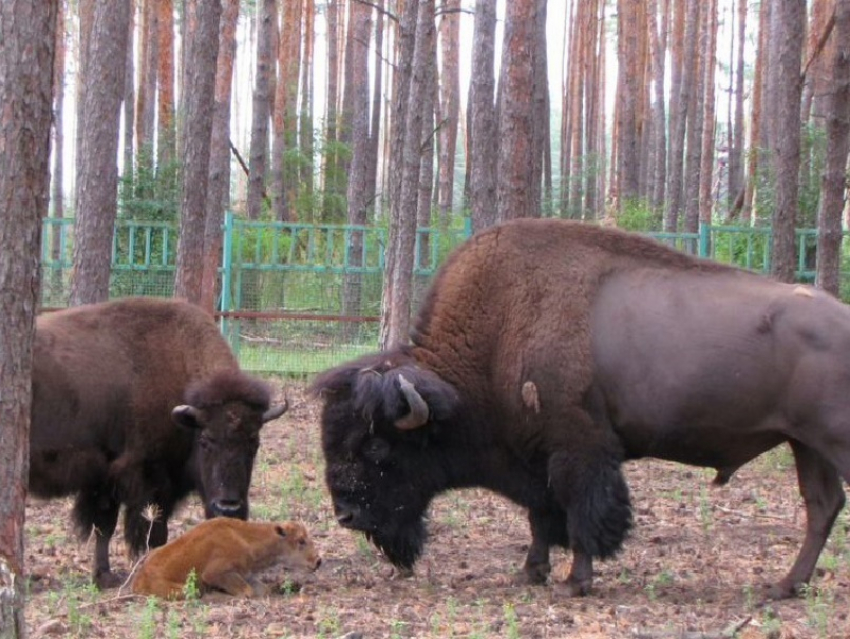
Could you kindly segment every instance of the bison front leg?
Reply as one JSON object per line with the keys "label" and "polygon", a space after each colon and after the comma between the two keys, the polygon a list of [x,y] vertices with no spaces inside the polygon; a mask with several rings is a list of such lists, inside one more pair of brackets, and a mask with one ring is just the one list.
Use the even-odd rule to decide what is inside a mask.
{"label": "bison front leg", "polygon": [[569,541],[567,530],[565,513],[561,509],[557,508],[530,508],[528,515],[532,538],[531,544],[528,550],[524,567],[524,575],[528,583],[535,584],[542,584],[546,582],[551,571],[550,558],[550,546],[559,545],[565,548],[569,548]]}
{"label": "bison front leg", "polygon": [[[606,450],[602,447],[590,450],[574,446],[554,453],[549,458],[549,481],[557,502],[566,512],[567,533],[574,556],[573,565],[566,586],[569,595],[584,595],[589,593],[592,585],[592,557],[606,558],[612,556],[619,550],[632,522],[628,488],[620,470],[620,460],[614,452]],[[595,429],[591,423],[587,428]]]}
{"label": "bison front leg", "polygon": [[826,459],[813,449],[798,442],[790,442],[795,457],[799,487],[805,503],[807,518],[805,539],[797,558],[788,575],[777,584],[769,588],[768,595],[773,599],[787,598],[795,595],[801,586],[809,581],[813,573],[819,556],[827,540],[835,520],[846,501],[840,477],[835,469]]}

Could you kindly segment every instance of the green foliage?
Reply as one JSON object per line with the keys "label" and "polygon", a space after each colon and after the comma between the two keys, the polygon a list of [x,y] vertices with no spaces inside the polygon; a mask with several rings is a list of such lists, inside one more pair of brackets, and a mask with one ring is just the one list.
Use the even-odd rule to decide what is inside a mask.
{"label": "green foliage", "polygon": [[200,599],[201,593],[200,581],[195,568],[191,569],[183,586],[183,595],[187,601],[196,601]]}
{"label": "green foliage", "polygon": [[770,235],[766,230],[762,231],[756,228],[726,227],[714,226],[712,232],[712,258],[718,261],[764,272],[768,267],[768,254],[770,246]]}
{"label": "green foliage", "polygon": [[808,124],[803,127],[801,134],[800,174],[798,199],[799,205],[799,212],[796,222],[797,227],[807,227],[814,228],[817,224],[817,214],[820,198],[822,176],[826,158],[827,137],[824,127]]}
{"label": "green foliage", "polygon": [[176,160],[163,166],[154,167],[151,148],[141,149],[135,159],[135,169],[126,169],[120,180],[118,208],[119,218],[146,221],[175,222],[179,219],[180,197],[180,164]]}
{"label": "green foliage", "polygon": [[635,198],[626,200],[622,203],[622,207],[617,219],[617,224],[620,228],[631,231],[642,232],[656,231],[662,228],[662,215],[661,211],[653,210],[646,201]]}

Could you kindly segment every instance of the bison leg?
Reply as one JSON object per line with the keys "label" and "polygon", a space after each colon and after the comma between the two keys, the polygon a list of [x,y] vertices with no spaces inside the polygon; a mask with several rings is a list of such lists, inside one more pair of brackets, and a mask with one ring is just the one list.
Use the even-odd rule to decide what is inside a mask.
{"label": "bison leg", "polygon": [[565,513],[560,509],[546,509],[530,509],[528,516],[532,537],[532,541],[527,554],[524,568],[524,572],[527,582],[533,584],[540,584],[545,583],[551,570],[549,550],[551,545],[559,545],[565,548],[569,548]]}
{"label": "bison leg", "polygon": [[85,538],[93,534],[95,538],[95,546],[92,573],[93,582],[101,589],[116,587],[123,581],[123,576],[111,573],[109,554],[109,544],[117,524],[120,502],[112,497],[112,488],[108,487],[104,490],[84,490],[77,497],[73,512],[73,517],[80,535]]}
{"label": "bison leg", "polygon": [[801,549],[795,562],[787,576],[769,590],[769,596],[776,599],[787,598],[795,595],[801,585],[807,583],[813,574],[818,558],[827,540],[835,520],[846,501],[840,477],[835,469],[826,459],[813,449],[792,440],[791,445],[795,457],[799,487],[806,506],[807,522],[805,538]]}
{"label": "bison leg", "polygon": [[[551,454],[548,465],[550,485],[557,501],[566,512],[567,530],[574,556],[574,561],[568,585],[573,594],[586,594],[590,589],[592,578],[592,557],[608,558],[619,550],[632,522],[628,488],[620,470],[620,460],[611,451],[578,449],[574,446]],[[587,430],[591,431],[596,427],[589,423]]]}

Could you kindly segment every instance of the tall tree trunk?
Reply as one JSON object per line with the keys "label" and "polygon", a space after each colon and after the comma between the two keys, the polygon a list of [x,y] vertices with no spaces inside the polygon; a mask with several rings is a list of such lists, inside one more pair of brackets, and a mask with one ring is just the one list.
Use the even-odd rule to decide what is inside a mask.
{"label": "tall tree trunk", "polygon": [[704,0],[700,3],[697,28],[698,37],[693,69],[693,83],[688,106],[688,123],[686,135],[686,155],[684,201],[685,212],[683,230],[692,233],[698,231],[700,177],[703,124],[703,107],[705,88],[705,52],[708,46],[708,36],[705,27],[710,0]]}
{"label": "tall tree trunk", "polygon": [[214,104],[215,100],[215,83],[219,42],[219,31],[222,8],[220,1],[188,0],[186,11],[189,18],[196,26],[188,37],[184,83],[186,118],[182,131],[183,139],[180,144],[183,173],[180,232],[177,249],[174,292],[176,296],[184,297],[192,303],[200,304],[204,263],[204,241]]}
{"label": "tall tree trunk", "polygon": [[654,172],[651,179],[650,194],[650,203],[655,210],[662,210],[665,193],[667,169],[667,128],[665,102],[665,69],[667,30],[669,7],[669,0],[663,0],[661,11],[662,11],[661,31],[659,34],[658,15],[658,0],[650,0],[648,8],[648,26],[650,33],[650,39],[654,92],[654,100],[652,112],[654,140]]}
{"label": "tall tree trunk", "polygon": [[773,214],[772,255],[771,273],[781,281],[790,282],[794,280],[795,266],[795,231],[798,206],[798,178],[800,162],[800,150],[801,128],[800,117],[802,82],[800,68],[805,26],[806,0],[786,0],[775,5],[772,10],[777,13],[776,24],[780,29],[771,36],[782,43],[776,50],[778,56],[770,63],[776,78],[772,83],[776,99],[775,120],[773,124],[771,138],[775,149],[776,203]]}
{"label": "tall tree trunk", "polygon": [[127,43],[130,19],[130,0],[95,0],[92,28],[87,41],[81,44],[86,50],[86,77],[98,78],[98,91],[84,91],[84,101],[78,106],[81,143],[77,150],[80,162],[77,180],[75,207],[76,215],[73,267],[69,304],[76,305],[105,301],[109,295],[112,239],[117,210],[117,159],[121,100],[123,95]]}
{"label": "tall tree trunk", "polygon": [[229,201],[230,171],[230,127],[232,79],[237,48],[236,43],[236,31],[239,15],[240,0],[222,0],[222,12],[219,33],[219,46],[215,82],[215,92],[206,208],[204,228],[204,260],[201,290],[201,306],[211,313],[215,311],[218,275],[218,267],[221,262],[223,216]]}
{"label": "tall tree trunk", "polygon": [[750,133],[750,147],[748,167],[741,216],[742,222],[749,223],[753,215],[753,209],[754,197],[760,171],[767,150],[763,143],[765,126],[761,126],[763,118],[761,105],[764,98],[766,83],[765,79],[768,54],[769,28],[769,3],[763,2],[760,7],[759,14],[759,25],[758,46],[755,65]]}
{"label": "tall tree trunk", "polygon": [[531,185],[534,179],[532,104],[527,97],[533,94],[534,78],[534,68],[535,0],[515,0],[506,7],[505,31],[499,93],[499,138],[497,198],[497,208],[500,221],[516,218],[536,216],[531,190]]}
{"label": "tall tree trunk", "polygon": [[835,0],[819,0],[811,3],[811,18],[808,25],[805,55],[806,71],[802,93],[801,119],[803,123],[808,123],[813,116],[819,123],[823,123],[828,114],[824,112],[824,101],[821,97],[832,91],[830,84],[831,78],[830,67],[834,54],[834,38],[830,38],[834,23]]}
{"label": "tall tree trunk", "polygon": [[710,224],[712,219],[715,147],[715,74],[718,19],[717,14],[717,0],[710,0],[707,9],[707,19],[703,29],[707,32],[706,39],[706,46],[703,51],[704,65],[704,101],[700,178],[699,187],[699,223]]}
{"label": "tall tree trunk", "polygon": [[[545,156],[549,150],[548,141],[550,133],[550,119],[548,77],[548,63],[546,38],[547,0],[536,0],[532,36],[532,117],[531,158],[529,192],[529,214],[534,217],[540,217],[542,210],[542,178],[547,161]],[[547,162],[551,165],[551,158]]]}
{"label": "tall tree trunk", "polygon": [[[66,21],[65,0],[58,0],[57,5],[55,59],[53,70],[53,137],[52,150],[54,158],[52,177],[52,217],[57,220],[64,218],[64,95],[66,43]],[[54,266],[51,270],[51,279],[48,284],[51,300],[61,300],[63,293],[61,261],[62,235],[61,226],[54,226],[52,230],[50,253]],[[131,132],[132,138],[132,127],[128,127]]]}
{"label": "tall tree trunk", "polygon": [[338,136],[337,113],[339,64],[338,45],[338,16],[342,0],[328,0],[326,8],[327,42],[327,72],[326,101],[323,161],[323,221],[328,222],[341,220],[341,211],[339,191],[338,160],[337,140]]}
{"label": "tall tree trunk", "polygon": [[157,105],[158,117],[157,160],[158,169],[161,170],[172,162],[175,156],[176,131],[174,117],[174,9],[173,0],[157,0],[158,24],[158,61],[157,81],[158,87],[158,101]]}
{"label": "tall tree trunk", "polygon": [[[3,108],[0,123],[0,206],[5,213],[0,228],[0,306],[3,310],[3,320],[0,324],[0,384],[3,395],[0,404],[0,506],[0,637],[14,639],[26,636],[24,610],[26,579],[24,572],[24,526],[29,467],[29,439],[31,404],[32,347],[39,286],[40,221],[48,213],[49,179],[49,152],[55,35],[58,9],[58,0],[11,0],[0,4],[0,102]],[[118,59],[123,68],[123,55]]]}
{"label": "tall tree trunk", "polygon": [[156,94],[158,63],[159,35],[158,21],[159,14],[155,5],[155,0],[145,0],[142,15],[140,69],[140,79],[138,95],[136,130],[136,138],[144,169],[150,170],[153,166],[153,162],[156,104]]}
{"label": "tall tree trunk", "polygon": [[604,19],[605,3],[594,0],[590,3],[592,11],[589,23],[585,57],[589,62],[590,70],[587,74],[584,93],[587,104],[585,122],[586,128],[584,186],[583,216],[587,219],[595,220],[600,218],[600,204],[603,200],[604,188],[603,184],[605,163],[604,142],[605,133],[603,104],[605,98],[604,75]]}
{"label": "tall tree trunk", "polygon": [[[369,151],[369,82],[356,82],[354,87],[353,100],[353,152],[348,183],[348,224],[362,226],[366,224],[369,199],[367,188]],[[372,13],[372,9],[358,2],[352,2],[351,7],[351,19],[353,26],[353,44],[350,49],[351,55],[350,66],[353,77],[364,78],[368,77],[368,59]],[[348,242],[348,250],[351,265],[356,271],[345,275],[343,295],[343,316],[360,315],[361,289],[361,275],[355,268],[362,265],[363,232],[357,230],[351,232]]]}
{"label": "tall tree trunk", "polygon": [[[735,108],[728,152],[728,207],[731,214],[741,194],[744,182],[744,176],[743,155],[745,146],[744,133],[744,91],[745,53],[747,14],[747,0],[737,0],[738,7],[737,40],[738,49],[736,63],[734,99]],[[756,152],[754,148],[750,152]]]}
{"label": "tall tree trunk", "polygon": [[619,192],[621,206],[627,202],[636,199],[639,194],[639,179],[640,165],[638,149],[639,138],[638,133],[638,114],[639,94],[641,77],[636,75],[638,54],[639,10],[639,0],[619,0],[618,20],[619,32],[618,50],[619,54],[618,67],[627,71],[623,73],[618,109],[618,153],[617,157],[618,175],[620,183]]}
{"label": "tall tree trunk", "polygon": [[300,96],[299,119],[300,160],[297,188],[303,191],[304,195],[308,201],[312,201],[314,173],[314,132],[313,113],[314,97],[313,66],[315,34],[315,0],[304,0],[303,15],[303,51],[301,69],[301,92]]}
{"label": "tall tree trunk", "polygon": [[664,227],[665,231],[674,232],[678,229],[679,217],[682,206],[684,175],[684,158],[687,123],[687,110],[691,98],[693,75],[696,53],[699,0],[685,0],[687,8],[684,17],[684,29],[679,26],[680,15],[676,19],[676,40],[682,35],[682,58],[678,69],[679,81],[677,85],[675,72],[671,86],[677,86],[678,93],[672,94],[670,111],[671,123],[668,163],[667,208],[665,214]]}
{"label": "tall tree trunk", "polygon": [[298,140],[297,122],[298,92],[299,87],[301,38],[301,1],[283,3],[283,22],[278,53],[279,78],[275,100],[274,123],[274,144],[272,168],[275,218],[282,221],[295,219],[294,209],[295,189],[298,179],[297,161],[286,161],[287,151],[297,150]]}
{"label": "tall tree trunk", "polygon": [[368,169],[369,173],[366,188],[369,198],[376,203],[376,213],[379,192],[378,183],[378,169],[382,116],[384,111],[383,106],[383,78],[385,65],[383,49],[384,37],[384,15],[383,10],[384,0],[377,0],[377,7],[374,48],[374,82],[370,131],[369,138],[370,142],[369,151]]}
{"label": "tall tree trunk", "polygon": [[585,40],[589,35],[587,31],[587,17],[591,9],[589,2],[580,2],[576,8],[572,31],[570,48],[572,52],[568,76],[568,115],[563,157],[565,165],[568,190],[566,214],[571,218],[578,219],[582,217],[582,201],[581,197],[582,185],[581,177],[585,171],[584,162],[584,91],[586,87],[584,69],[585,61],[584,56],[586,51]]}
{"label": "tall tree trunk", "polygon": [[[421,159],[420,150],[423,115],[420,106],[425,98],[425,91],[429,90],[427,66],[429,62],[435,27],[434,22],[434,0],[410,1],[416,11],[416,26],[413,34],[413,49],[407,93],[404,123],[404,136],[402,148],[401,176],[398,200],[394,201],[391,221],[389,251],[393,254],[385,269],[380,344],[382,349],[390,349],[407,342],[410,322],[416,221],[415,216]],[[402,120],[396,119],[395,126],[400,126]],[[403,22],[409,19],[406,10]]]}
{"label": "tall tree trunk", "polygon": [[274,44],[274,26],[277,20],[276,0],[262,0],[262,4],[258,7],[257,62],[252,104],[252,121],[249,160],[249,177],[247,211],[249,219],[257,219],[261,216],[265,190],[267,168],[266,159],[268,144],[270,107],[271,96],[269,92],[270,75],[274,64],[273,50]]}
{"label": "tall tree trunk", "polygon": [[460,6],[460,0],[447,0],[443,6],[448,13],[443,14],[440,21],[439,33],[441,49],[440,98],[440,112],[442,121],[438,122],[439,130],[439,207],[441,224],[446,226],[453,207],[454,174],[460,107],[459,51],[460,16],[457,12]]}
{"label": "tall tree trunk", "polygon": [[496,199],[496,126],[494,100],[495,84],[494,69],[495,57],[494,50],[496,19],[496,0],[477,0],[474,23],[470,109],[471,129],[469,133],[472,142],[469,161],[471,165],[470,196],[473,230],[478,231],[494,224],[497,218]]}
{"label": "tall tree trunk", "polygon": [[[123,174],[125,178],[133,176],[135,157],[134,133],[135,113],[135,60],[134,34],[135,10],[131,5],[130,16],[130,22],[128,29],[127,52],[125,58],[124,89],[123,100],[124,127],[123,144]],[[57,59],[59,56],[59,50],[57,46]]]}
{"label": "tall tree trunk", "polygon": [[826,164],[822,178],[822,197],[818,218],[817,272],[816,285],[839,297],[839,280],[842,215],[847,187],[847,163],[850,150],[850,0],[836,0],[835,15],[835,46],[832,62],[831,92],[828,98],[827,137],[827,153]]}

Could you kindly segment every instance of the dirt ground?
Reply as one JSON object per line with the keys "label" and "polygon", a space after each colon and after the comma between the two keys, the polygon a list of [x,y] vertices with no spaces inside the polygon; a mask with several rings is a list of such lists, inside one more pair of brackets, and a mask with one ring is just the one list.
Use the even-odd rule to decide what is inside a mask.
{"label": "dirt ground", "polygon": [[[270,596],[243,601],[212,593],[196,601],[167,603],[130,595],[127,588],[99,593],[87,585],[91,548],[70,536],[70,500],[34,501],[28,506],[26,554],[30,589],[27,616],[30,637],[122,637],[126,639],[162,637],[318,637],[356,639],[417,637],[546,637],[676,639],[850,637],[850,546],[847,539],[850,519],[845,509],[821,561],[812,587],[799,599],[764,604],[762,585],[779,580],[790,567],[801,543],[805,520],[789,452],[778,449],[740,470],[726,487],[711,487],[712,471],[653,461],[630,463],[626,469],[634,504],[635,528],[618,558],[597,564],[593,595],[572,600],[559,593],[557,583],[568,571],[569,555],[557,550],[554,586],[516,585],[530,537],[524,511],[496,495],[480,490],[457,491],[436,499],[430,517],[430,544],[413,577],[400,577],[361,536],[336,525],[324,485],[318,433],[318,406],[297,383],[280,383],[293,405],[287,415],[265,427],[252,488],[252,517],[260,520],[300,519],[310,528],[325,561],[315,574],[271,574],[268,579],[285,585]],[[199,503],[190,499],[171,522],[172,536],[189,528],[203,516]],[[126,572],[132,568],[119,537],[112,547],[113,566]]]}

